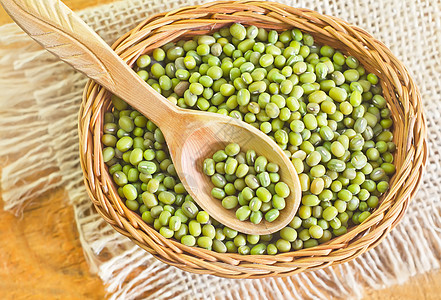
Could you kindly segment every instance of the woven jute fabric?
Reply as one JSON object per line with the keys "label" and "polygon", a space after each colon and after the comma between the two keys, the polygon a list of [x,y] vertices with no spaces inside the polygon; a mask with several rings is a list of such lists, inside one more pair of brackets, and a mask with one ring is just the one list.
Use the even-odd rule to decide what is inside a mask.
{"label": "woven jute fabric", "polygon": [[[1,182],[6,209],[26,215],[25,206],[36,197],[56,187],[65,186],[73,206],[83,248],[92,270],[97,272],[107,286],[111,299],[133,299],[143,297],[149,299],[215,299],[253,299],[316,298],[361,298],[366,287],[376,289],[403,282],[413,275],[439,267],[441,258],[441,186],[438,181],[441,174],[440,158],[441,140],[441,81],[438,75],[441,71],[440,51],[441,47],[441,1],[390,0],[376,1],[317,1],[279,1],[292,6],[309,8],[322,13],[336,16],[365,29],[388,46],[397,57],[405,63],[419,87],[427,116],[430,156],[422,186],[401,222],[378,247],[347,263],[318,271],[300,274],[285,278],[273,278],[254,280],[235,280],[188,273],[161,263],[115,231],[93,210],[84,187],[78,157],[77,114],[86,78],[72,70],[36,45],[13,24],[0,27],[0,140],[0,155],[6,158],[6,165],[2,168]],[[128,0],[80,12],[80,16],[110,44],[148,16],[187,5],[199,4],[204,1],[143,1]],[[25,175],[41,169],[50,175],[36,179]]]}

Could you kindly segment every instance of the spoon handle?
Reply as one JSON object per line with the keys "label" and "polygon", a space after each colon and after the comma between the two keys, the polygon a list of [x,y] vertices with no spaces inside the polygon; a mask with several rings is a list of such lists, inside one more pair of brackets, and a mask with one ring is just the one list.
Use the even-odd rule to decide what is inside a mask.
{"label": "spoon handle", "polygon": [[59,58],[123,99],[159,126],[166,120],[170,119],[170,115],[178,109],[164,98],[140,78],[93,30],[73,12],[59,0],[0,0],[0,2],[11,17],[23,30],[47,50]]}

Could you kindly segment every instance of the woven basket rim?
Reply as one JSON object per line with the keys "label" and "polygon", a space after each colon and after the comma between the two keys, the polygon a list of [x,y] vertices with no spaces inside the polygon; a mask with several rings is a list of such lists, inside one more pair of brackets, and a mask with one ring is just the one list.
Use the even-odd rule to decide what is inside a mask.
{"label": "woven basket rim", "polygon": [[397,171],[391,180],[389,190],[382,198],[381,204],[366,221],[359,225],[351,227],[346,234],[314,247],[275,255],[252,255],[248,256],[232,253],[218,253],[200,248],[186,246],[174,240],[164,238],[137,215],[126,207],[119,197],[103,162],[101,152],[102,121],[104,112],[110,105],[110,94],[90,79],[85,88],[79,117],[80,157],[87,190],[95,207],[102,217],[120,233],[130,238],[137,244],[163,262],[191,272],[204,273],[233,278],[259,278],[271,276],[287,276],[304,271],[317,269],[351,260],[379,244],[390,230],[401,220],[420,183],[427,158],[426,124],[419,92],[407,69],[390,51],[387,47],[364,30],[334,17],[323,15],[311,10],[291,7],[280,3],[263,1],[218,1],[183,8],[149,17],[116,41],[112,48],[131,66],[140,55],[170,41],[208,33],[235,22],[278,30],[296,27],[314,36],[315,40],[333,46],[346,54],[355,56],[366,69],[379,77],[394,120],[394,141],[398,144],[395,156]]}

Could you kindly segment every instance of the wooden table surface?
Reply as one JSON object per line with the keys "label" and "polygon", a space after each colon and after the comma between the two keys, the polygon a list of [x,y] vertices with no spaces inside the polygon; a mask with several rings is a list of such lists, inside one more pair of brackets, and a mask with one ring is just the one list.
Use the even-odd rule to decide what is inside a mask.
{"label": "wooden table surface", "polygon": [[[3,211],[3,205],[0,198],[0,299],[43,299],[47,300],[56,299],[103,299],[106,295],[103,284],[97,276],[90,273],[81,248],[72,208],[63,200],[66,195],[64,189],[58,189],[37,199],[25,209],[24,217],[16,217],[10,213]],[[441,299],[441,271],[439,270],[413,277],[404,284],[377,291],[365,290],[366,299],[378,300],[383,299],[399,300]],[[67,5],[75,10],[111,2],[115,0],[63,0]],[[2,8],[0,8],[0,25],[11,21]]]}

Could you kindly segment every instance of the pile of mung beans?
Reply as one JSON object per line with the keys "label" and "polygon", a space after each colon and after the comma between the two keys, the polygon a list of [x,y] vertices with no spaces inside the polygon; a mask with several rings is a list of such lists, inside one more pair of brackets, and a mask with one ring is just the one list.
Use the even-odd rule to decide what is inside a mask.
{"label": "pile of mung beans", "polygon": [[243,221],[249,220],[254,224],[258,224],[262,221],[264,216],[267,222],[273,222],[279,217],[280,211],[285,208],[286,204],[285,198],[290,195],[290,190],[288,185],[284,182],[280,181],[279,168],[277,164],[271,162],[264,156],[258,156],[255,150],[249,149],[246,153],[241,151],[240,146],[236,143],[230,143],[223,149],[216,151],[212,157],[204,160],[202,172],[211,178],[211,181],[215,187],[210,191],[213,197],[222,201],[222,206],[227,209],[236,209],[235,213],[238,220]]}
{"label": "pile of mung beans", "polygon": [[312,247],[346,233],[348,228],[363,222],[379,204],[379,197],[388,190],[388,181],[395,171],[391,112],[387,107],[377,76],[366,72],[355,57],[345,55],[329,46],[315,44],[312,36],[295,29],[282,32],[238,24],[234,24],[210,35],[197,36],[190,40],[167,44],[154,50],[152,54],[139,56],[135,70],[139,76],[173,103],[183,108],[202,110],[227,115],[251,124],[275,140],[291,160],[299,175],[302,191],[302,202],[296,215],[288,225],[277,233],[266,235],[247,235],[223,226],[198,207],[185,190],[176,173],[161,130],[116,96],[112,96],[113,110],[104,115],[103,158],[118,188],[118,192],[128,208],[138,213],[146,223],[150,224],[166,238],[173,238],[188,246],[197,246],[215,251],[245,254],[274,254]]}

